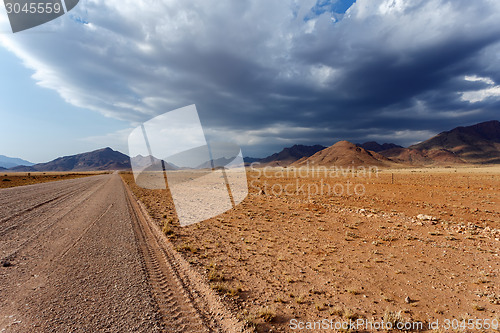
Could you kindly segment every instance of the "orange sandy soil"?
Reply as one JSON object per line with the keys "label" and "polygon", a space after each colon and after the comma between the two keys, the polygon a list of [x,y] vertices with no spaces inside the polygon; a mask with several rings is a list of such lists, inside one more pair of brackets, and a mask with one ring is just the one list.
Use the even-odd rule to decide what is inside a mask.
{"label": "orange sandy soil", "polygon": [[[130,173],[122,176],[184,257],[202,273],[238,316],[258,332],[292,332],[289,321],[294,318],[306,322],[328,319],[338,322],[359,318],[374,321],[423,322],[426,329],[429,322],[439,321],[442,326],[444,319],[481,319],[500,320],[500,168],[385,170],[370,175],[361,173],[335,176],[311,174],[286,177],[277,169],[269,169],[265,176],[262,171],[248,170],[249,196],[233,210],[206,221],[186,227],[179,227],[168,190],[148,190],[137,187]],[[306,189],[295,194],[296,181]],[[286,193],[278,193],[286,184],[293,184]],[[338,195],[342,187],[346,193],[350,182],[351,194]],[[322,183],[324,189],[323,194],[314,192]],[[337,191],[326,191],[328,184]],[[352,190],[357,183],[358,195]],[[306,193],[309,184],[313,193]],[[491,331],[478,329],[473,332]]]}
{"label": "orange sandy soil", "polygon": [[67,173],[57,172],[32,172],[28,173],[24,172],[20,173],[4,173],[0,172],[0,188],[7,188],[28,185],[68,179],[72,179],[90,176],[100,174],[100,172]]}

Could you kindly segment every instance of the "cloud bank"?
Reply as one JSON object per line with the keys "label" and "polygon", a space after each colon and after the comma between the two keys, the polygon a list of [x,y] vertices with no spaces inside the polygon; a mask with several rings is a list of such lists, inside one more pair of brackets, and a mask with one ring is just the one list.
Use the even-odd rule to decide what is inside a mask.
{"label": "cloud bank", "polygon": [[[58,20],[25,33],[0,35],[0,44],[18,56],[34,72],[33,78],[39,85],[57,91],[68,103],[100,112],[105,116],[128,120],[134,125],[164,112],[196,103],[203,124],[210,128],[209,135],[232,135],[252,154],[263,154],[291,143],[330,144],[340,139],[359,141],[372,138],[394,138],[399,144],[410,144],[427,137],[422,136],[461,125],[498,118],[500,99],[500,2],[493,0],[464,1],[424,0],[359,0],[354,3],[343,1],[177,1],[83,0],[73,11]],[[0,25],[5,30],[6,20],[1,18]]]}

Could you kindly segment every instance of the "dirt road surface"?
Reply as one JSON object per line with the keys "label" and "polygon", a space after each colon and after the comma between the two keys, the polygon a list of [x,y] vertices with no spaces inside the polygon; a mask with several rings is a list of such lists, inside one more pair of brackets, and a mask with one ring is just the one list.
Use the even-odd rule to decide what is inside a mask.
{"label": "dirt road surface", "polygon": [[206,301],[197,289],[192,287],[193,281],[183,263],[177,258],[140,213],[140,208],[117,174],[90,177],[0,190],[0,332],[210,332],[237,331],[236,326],[228,326],[228,315],[221,309],[217,310],[216,299]]}

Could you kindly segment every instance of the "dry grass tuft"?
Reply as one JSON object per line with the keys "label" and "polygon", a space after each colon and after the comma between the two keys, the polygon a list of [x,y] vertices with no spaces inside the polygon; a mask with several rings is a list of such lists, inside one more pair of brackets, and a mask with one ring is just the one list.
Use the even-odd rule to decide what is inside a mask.
{"label": "dry grass tuft", "polygon": [[190,252],[193,254],[199,253],[198,252],[199,250],[200,249],[195,246],[194,246],[189,243],[183,243],[181,246],[177,247],[177,250],[180,252]]}
{"label": "dry grass tuft", "polygon": [[171,219],[169,219],[163,223],[162,232],[167,236],[173,236],[175,234],[174,230],[171,225]]}
{"label": "dry grass tuft", "polygon": [[392,327],[396,328],[398,323],[400,323],[404,324],[406,321],[403,315],[402,316],[402,311],[399,311],[395,312],[387,310],[384,314],[383,320],[392,324]]}
{"label": "dry grass tuft", "polygon": [[358,290],[353,288],[349,288],[351,289],[347,289],[347,292],[353,295],[359,295],[362,293]]}
{"label": "dry grass tuft", "polygon": [[237,296],[240,291],[241,293],[241,288],[235,288],[231,287],[226,284],[221,282],[216,282],[218,283],[213,283],[211,284],[211,288],[221,294],[233,297]]}
{"label": "dry grass tuft", "polygon": [[276,317],[276,313],[271,309],[266,307],[258,311],[257,316],[258,314],[258,317],[263,319],[265,323],[266,322],[272,322]]}
{"label": "dry grass tuft", "polygon": [[307,302],[304,296],[299,296],[295,298],[295,300],[297,303],[298,304],[303,304]]}
{"label": "dry grass tuft", "polygon": [[338,307],[334,307],[334,308],[330,310],[330,315],[335,316],[337,316],[342,317],[344,312],[342,308]]}
{"label": "dry grass tuft", "polygon": [[346,320],[347,319],[354,321],[361,317],[359,315],[359,314],[347,308],[343,310],[343,316]]}
{"label": "dry grass tuft", "polygon": [[217,264],[211,263],[207,268],[208,270],[207,277],[210,282],[219,281],[225,281],[226,279],[225,275],[224,277],[224,272],[220,270]]}

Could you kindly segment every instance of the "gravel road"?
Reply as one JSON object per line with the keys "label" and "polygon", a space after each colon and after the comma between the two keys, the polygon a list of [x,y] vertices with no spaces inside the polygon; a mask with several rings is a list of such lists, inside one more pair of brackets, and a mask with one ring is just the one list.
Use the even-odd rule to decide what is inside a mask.
{"label": "gravel road", "polygon": [[210,317],[209,310],[200,309],[203,305],[196,305],[196,294],[185,280],[177,279],[179,263],[168,264],[170,254],[151,240],[156,237],[153,229],[144,227],[145,219],[140,219],[135,202],[117,174],[112,174],[0,190],[0,318],[0,332],[203,332],[226,331]]}

